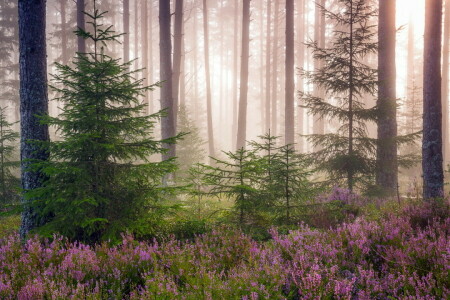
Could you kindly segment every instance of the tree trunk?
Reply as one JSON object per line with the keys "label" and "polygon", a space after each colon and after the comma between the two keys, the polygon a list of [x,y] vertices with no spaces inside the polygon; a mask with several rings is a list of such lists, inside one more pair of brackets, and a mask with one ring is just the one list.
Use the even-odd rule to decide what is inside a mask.
{"label": "tree trunk", "polygon": [[129,24],[130,17],[130,13],[129,0],[123,0],[123,19],[124,47],[124,51],[123,58],[124,62],[129,62],[130,58],[129,59],[130,48],[129,43],[130,45],[130,35],[129,37],[130,31],[130,22]]}
{"label": "tree trunk", "polygon": [[443,151],[444,167],[449,163],[450,155],[449,132],[449,71],[449,56],[450,21],[450,0],[446,0],[445,3],[444,33],[443,36],[443,55],[442,78],[442,95],[443,117]]}
{"label": "tree trunk", "polygon": [[[84,13],[85,5],[85,1],[83,0],[77,0],[76,5],[77,3],[77,27],[81,29],[85,30],[85,17]],[[77,40],[78,44],[78,52],[81,53],[86,53],[86,46],[84,38],[83,38],[79,36]]]}
{"label": "tree trunk", "polygon": [[[172,53],[171,36],[171,22],[170,1],[160,0],[159,3],[159,14],[160,36],[160,77],[163,82],[161,89],[161,109],[166,110],[167,115],[161,119],[161,127],[162,139],[166,139],[175,136],[174,119],[174,114],[172,86],[172,62],[171,57]],[[175,144],[167,144],[168,152],[163,154],[163,160],[171,158],[175,156]]]}
{"label": "tree trunk", "polygon": [[233,96],[233,121],[232,128],[233,148],[237,147],[236,146],[236,139],[233,137],[237,136],[238,116],[237,118],[238,110],[238,62],[239,58],[238,53],[238,47],[239,39],[238,41],[239,29],[238,31],[239,23],[239,1],[235,0],[234,7],[235,8],[234,13],[234,41],[233,46],[234,44],[233,55]]}
{"label": "tree trunk", "polygon": [[213,127],[212,116],[212,108],[211,89],[210,76],[209,53],[209,47],[208,14],[207,1],[203,0],[203,17],[204,39],[204,45],[205,65],[206,87],[207,112],[208,141],[209,147],[209,156],[215,156],[214,141]]}
{"label": "tree trunk", "polygon": [[379,47],[378,56],[378,95],[377,104],[379,111],[378,124],[378,138],[377,155],[376,182],[379,187],[383,188],[388,195],[394,195],[397,189],[398,179],[397,145],[396,140],[397,135],[396,104],[396,70],[395,55],[396,33],[395,19],[396,9],[396,1],[392,0],[379,0],[379,7],[378,36]]}
{"label": "tree trunk", "polygon": [[[148,49],[149,41],[147,37],[148,35],[148,7],[147,0],[143,0],[142,4],[141,13],[141,24],[142,32],[141,36],[142,50],[142,61],[144,70],[143,71],[143,85],[148,87],[149,83],[148,75],[151,68],[149,65],[149,53]],[[149,97],[149,92],[145,90],[144,95],[144,99],[145,103],[149,106],[150,105],[148,95]],[[169,20],[169,31],[170,29],[170,18]],[[151,0],[149,5],[152,5]],[[162,102],[164,98],[161,98]],[[170,7],[170,2],[169,5]]]}
{"label": "tree trunk", "polygon": [[442,145],[442,116],[441,93],[441,55],[442,11],[442,0],[427,0],[425,3],[425,22],[424,45],[424,68],[423,72],[424,76],[423,91],[423,133],[422,156],[423,180],[423,196],[426,200],[443,196],[443,168]]}
{"label": "tree trunk", "polygon": [[268,1],[267,4],[268,7],[267,12],[266,36],[266,58],[265,87],[266,90],[265,95],[265,121],[264,132],[267,133],[270,131],[271,101],[271,60],[271,19],[272,15],[271,10],[272,6],[271,1]]}
{"label": "tree trunk", "polygon": [[[315,22],[314,35],[314,39],[318,44],[319,47],[324,48],[324,36],[323,32],[325,28],[325,24],[322,24],[323,18],[322,10],[320,6],[324,4],[324,0],[321,0],[320,5],[316,3],[315,10]],[[324,121],[320,116],[316,115],[313,118],[313,134],[324,134]],[[315,83],[314,88],[314,94],[316,97],[323,98],[324,96],[323,89],[321,89],[319,85]],[[314,62],[314,70],[320,69],[323,64],[321,60],[315,59]]]}
{"label": "tree trunk", "polygon": [[241,60],[240,83],[239,106],[238,123],[237,144],[236,142],[237,149],[245,148],[246,139],[247,119],[247,100],[248,92],[249,58],[249,37],[250,15],[250,0],[244,0],[243,3],[242,33],[242,45]]}
{"label": "tree trunk", "polygon": [[174,111],[175,131],[176,129],[177,119],[177,115],[179,103],[179,91],[182,53],[183,33],[183,0],[176,0],[175,12],[174,35],[174,41],[173,64],[173,91]]}
{"label": "tree trunk", "polygon": [[[18,3],[19,18],[20,62],[20,103],[21,125],[21,175],[22,187],[24,191],[36,189],[41,186],[45,176],[40,171],[29,171],[29,160],[48,160],[48,151],[39,150],[36,144],[29,143],[32,141],[49,141],[48,125],[41,125],[38,116],[48,114],[47,73],[46,48],[46,0],[29,1],[21,0]],[[37,226],[37,221],[36,216],[32,209],[28,206],[30,199],[21,198],[24,205],[20,233],[23,239],[28,232]]]}
{"label": "tree trunk", "polygon": [[138,52],[139,46],[139,30],[138,26],[139,22],[139,16],[138,11],[139,13],[139,7],[138,0],[135,0],[134,6],[135,8],[134,14],[135,12],[134,19],[134,60],[135,58],[134,66],[135,70],[138,69],[138,59],[137,61],[139,50]]}
{"label": "tree trunk", "polygon": [[[304,68],[305,52],[304,39],[305,41],[305,15],[306,11],[305,6],[305,0],[300,0],[298,4],[298,42],[297,53],[298,59],[297,65],[300,69]],[[297,130],[298,134],[304,134],[303,123],[304,110],[299,104],[297,107],[297,116],[298,120],[297,121],[298,125]],[[304,91],[304,81],[302,76],[299,76],[298,81],[298,90]],[[302,152],[302,142],[298,147],[300,152]]]}
{"label": "tree trunk", "polygon": [[294,118],[294,104],[295,84],[294,79],[295,75],[294,70],[295,59],[294,52],[294,0],[286,0],[286,42],[285,73],[285,144],[294,144],[294,135],[295,131]]}
{"label": "tree trunk", "polygon": [[271,112],[271,126],[270,131],[275,137],[278,133],[277,128],[277,108],[278,76],[278,49],[279,43],[278,39],[279,29],[279,15],[280,13],[279,8],[279,4],[280,0],[275,0],[274,13],[274,31],[272,57],[273,57],[272,62],[272,86],[271,105],[272,103]]}

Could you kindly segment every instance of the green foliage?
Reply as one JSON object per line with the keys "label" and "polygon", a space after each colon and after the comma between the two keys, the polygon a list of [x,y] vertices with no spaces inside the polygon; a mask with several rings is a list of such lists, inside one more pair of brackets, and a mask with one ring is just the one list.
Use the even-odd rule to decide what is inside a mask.
{"label": "green foliage", "polygon": [[152,137],[155,124],[164,115],[160,112],[149,116],[143,115],[146,107],[139,99],[146,90],[153,90],[154,86],[142,86],[142,80],[134,80],[135,71],[129,71],[130,62],[121,63],[117,60],[105,54],[104,47],[115,41],[119,35],[101,23],[104,14],[94,8],[94,14],[85,13],[93,29],[92,33],[78,29],[77,35],[93,42],[93,52],[78,54],[73,67],[56,63],[58,74],[54,75],[54,89],[59,96],[56,100],[66,103],[59,117],[43,116],[42,122],[55,127],[63,140],[41,144],[50,154],[50,161],[36,161],[33,166],[42,170],[48,178],[42,188],[26,192],[27,197],[35,199],[34,204],[43,224],[38,230],[41,234],[49,235],[57,232],[71,239],[89,242],[95,242],[102,239],[117,239],[124,231],[139,232],[146,219],[151,219],[162,211],[161,200],[175,189],[161,186],[161,179],[176,169],[173,160],[152,163],[149,159],[151,155],[160,154],[166,151],[163,145],[175,142],[176,137],[165,140],[156,140]]}
{"label": "green foliage", "polygon": [[12,158],[17,149],[15,144],[20,135],[12,129],[13,123],[8,122],[6,115],[6,108],[0,108],[0,208],[7,204],[11,204],[18,200],[18,192],[20,181],[16,176],[15,171],[17,172],[20,163]]}
{"label": "green foliage", "polygon": [[329,48],[321,48],[314,42],[307,45],[312,49],[314,59],[322,61],[323,67],[311,72],[303,71],[304,75],[312,82],[325,90],[327,99],[319,98],[309,93],[300,92],[304,105],[310,113],[326,119],[339,121],[340,127],[334,132],[326,134],[317,134],[308,136],[309,141],[319,150],[312,154],[319,170],[323,170],[327,172],[333,184],[346,182],[351,191],[356,183],[367,183],[374,174],[377,141],[368,137],[367,128],[367,123],[376,121],[378,110],[374,108],[365,108],[364,99],[366,95],[375,95],[377,83],[376,70],[364,63],[364,58],[368,55],[377,51],[377,44],[374,40],[375,31],[369,20],[377,14],[366,0],[339,0],[339,10],[335,12],[321,7],[326,17],[332,21],[342,29],[334,31],[334,37]]}

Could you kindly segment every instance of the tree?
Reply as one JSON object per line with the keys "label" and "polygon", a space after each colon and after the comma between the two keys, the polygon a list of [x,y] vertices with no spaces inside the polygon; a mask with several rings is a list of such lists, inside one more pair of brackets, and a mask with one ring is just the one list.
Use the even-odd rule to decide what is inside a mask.
{"label": "tree", "polygon": [[377,154],[376,181],[377,185],[390,195],[394,195],[397,190],[398,182],[397,140],[397,123],[396,114],[397,110],[396,99],[396,70],[395,55],[396,33],[395,19],[396,9],[396,1],[390,0],[379,0],[378,38],[378,93],[377,106],[379,110],[379,116],[377,120],[378,136]]}
{"label": "tree", "polygon": [[442,197],[444,185],[443,180],[443,164],[442,141],[442,114],[441,91],[441,54],[442,14],[442,0],[427,0],[425,6],[425,22],[424,45],[424,66],[423,72],[424,76],[423,93],[423,131],[422,154],[423,184],[423,197],[428,200],[433,198]]}
{"label": "tree", "polygon": [[204,46],[205,66],[206,86],[207,118],[208,138],[209,152],[209,156],[215,156],[214,138],[212,116],[211,83],[210,69],[209,58],[209,39],[208,16],[208,12],[207,1],[203,0],[203,19],[204,41]]}
{"label": "tree", "polygon": [[[84,12],[85,8],[85,1],[83,0],[76,0],[77,10],[77,27],[82,30],[86,29],[85,28],[85,16]],[[78,52],[81,53],[85,53],[86,51],[86,47],[85,40],[82,36],[78,36]]]}
{"label": "tree", "polygon": [[40,218],[46,220],[46,225],[39,227],[39,232],[47,235],[57,232],[71,239],[93,243],[103,239],[118,239],[120,233],[127,231],[134,232],[140,221],[159,208],[158,201],[165,189],[161,187],[161,178],[174,170],[174,161],[150,162],[149,156],[165,152],[164,144],[175,142],[171,139],[158,141],[152,137],[155,123],[161,117],[161,113],[148,116],[143,114],[146,105],[138,100],[146,92],[154,87],[142,86],[142,80],[134,80],[134,71],[129,72],[130,62],[122,63],[104,53],[104,47],[116,42],[120,35],[113,32],[111,26],[105,27],[101,22],[105,14],[98,11],[94,3],[94,13],[87,15],[94,31],[90,32],[79,29],[76,34],[93,43],[93,52],[77,55],[73,67],[56,63],[58,74],[54,75],[55,90],[60,96],[56,99],[66,103],[59,117],[46,116],[41,118],[41,122],[56,127],[62,137],[62,141],[43,142],[38,144],[43,151],[50,154],[50,160],[40,159],[33,164],[33,169],[41,169],[46,178],[43,186],[27,192],[28,198],[35,199],[34,206],[39,213]]}
{"label": "tree", "polygon": [[270,107],[271,109],[271,50],[271,10],[272,6],[271,1],[268,1],[267,4],[268,9],[267,13],[266,30],[266,63],[265,82],[265,86],[266,90],[265,95],[265,103],[264,132],[269,132],[270,128],[271,112]]}
{"label": "tree", "polygon": [[448,110],[449,102],[449,69],[450,35],[450,0],[445,0],[445,6],[443,40],[442,81],[442,96],[443,118],[443,157],[444,165],[449,163],[450,157],[450,152],[449,125],[449,108]]}
{"label": "tree", "polygon": [[250,0],[244,0],[243,2],[242,37],[241,66],[240,77],[240,87],[239,102],[237,142],[236,145],[238,150],[245,147],[246,141],[247,119],[247,101],[248,87],[249,51],[250,37],[249,39],[250,16]]}
{"label": "tree", "polygon": [[124,53],[123,58],[125,62],[129,62],[130,46],[130,34],[129,36],[130,30],[130,0],[123,0],[123,25],[124,31],[123,29],[124,35],[123,34],[124,39],[124,43],[123,48]]}
{"label": "tree", "polygon": [[274,9],[274,28],[272,56],[272,78],[271,111],[271,125],[270,129],[273,135],[277,135],[278,130],[277,125],[277,117],[278,109],[277,111],[278,89],[278,59],[279,37],[278,39],[279,33],[279,20],[280,10],[279,8],[280,4],[280,0],[275,0]]}
{"label": "tree", "polygon": [[295,85],[294,78],[295,80],[294,67],[295,63],[294,46],[294,0],[286,0],[286,46],[285,69],[286,76],[285,89],[285,144],[293,145],[294,143],[295,124],[294,121],[294,103]]}
{"label": "tree", "polygon": [[18,197],[18,189],[20,185],[20,181],[13,173],[20,163],[12,158],[16,149],[15,143],[19,137],[18,133],[12,129],[13,123],[8,122],[5,108],[0,107],[0,206],[16,201]]}
{"label": "tree", "polygon": [[[181,69],[182,56],[183,30],[183,0],[176,0],[175,9],[174,37],[173,67],[173,96],[174,105],[178,109],[179,102],[180,79]],[[175,113],[174,120],[176,129],[177,117],[178,110],[176,108],[174,112]]]}
{"label": "tree", "polygon": [[[160,0],[159,3],[159,13],[160,35],[160,72],[161,80],[163,81],[161,91],[161,109],[166,110],[166,116],[162,118],[161,126],[162,138],[165,139],[169,138],[175,135],[175,111],[173,95],[172,68],[172,56],[171,27],[170,1]],[[175,144],[167,144],[169,151],[163,153],[163,160],[173,157],[175,157]]]}
{"label": "tree", "polygon": [[[42,186],[45,175],[40,169],[29,169],[31,159],[45,161],[48,159],[48,152],[38,147],[29,141],[49,141],[48,125],[44,124],[40,124],[38,116],[48,114],[47,73],[46,50],[46,36],[45,32],[46,24],[46,9],[45,0],[33,1],[28,1],[22,0],[18,2],[19,6],[20,74],[20,102],[21,124],[21,180],[23,190],[28,191],[36,189]],[[20,230],[20,234],[24,238],[28,232],[37,226],[37,221],[35,213],[29,203],[32,200],[23,196],[22,201],[24,206],[22,216],[22,222]]]}
{"label": "tree", "polygon": [[329,101],[304,92],[300,92],[304,105],[313,114],[323,118],[339,120],[340,126],[335,133],[321,134],[313,134],[308,137],[313,146],[321,148],[312,154],[319,170],[327,171],[334,183],[345,180],[350,191],[354,189],[355,183],[365,181],[374,174],[374,164],[376,141],[367,136],[366,122],[375,121],[377,116],[377,108],[365,108],[362,98],[363,94],[375,95],[376,87],[376,71],[362,62],[365,55],[376,52],[378,44],[372,41],[374,35],[372,26],[368,24],[369,19],[375,16],[375,12],[365,0],[339,0],[340,7],[338,12],[331,11],[322,7],[323,11],[328,18],[341,26],[343,30],[335,30],[331,49],[318,47],[317,41],[308,45],[313,51],[314,59],[322,61],[323,67],[311,72],[304,72],[311,82],[326,90]]}

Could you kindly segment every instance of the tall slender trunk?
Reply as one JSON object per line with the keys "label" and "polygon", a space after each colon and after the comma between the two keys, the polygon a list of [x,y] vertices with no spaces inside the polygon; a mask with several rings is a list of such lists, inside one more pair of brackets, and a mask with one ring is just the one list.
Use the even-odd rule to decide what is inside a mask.
{"label": "tall slender trunk", "polygon": [[[173,100],[172,85],[172,62],[171,23],[170,1],[160,0],[159,3],[159,14],[160,36],[160,77],[163,82],[161,89],[161,109],[166,110],[167,115],[162,118],[161,123],[161,129],[162,139],[166,139],[175,136],[175,129]],[[163,154],[163,160],[175,157],[176,153],[175,148],[175,144],[167,144],[168,151]]]}
{"label": "tall slender trunk", "polygon": [[246,138],[247,120],[247,105],[249,62],[249,38],[250,16],[250,0],[243,0],[243,7],[242,30],[242,43],[241,60],[240,83],[239,105],[238,124],[237,143],[236,141],[237,150],[245,147]]}
{"label": "tall slender trunk", "polygon": [[182,28],[182,33],[183,37],[181,43],[181,55],[180,70],[180,74],[179,95],[179,105],[180,107],[185,106],[186,88],[186,70],[185,72],[186,66],[186,59],[185,42],[184,35],[185,25],[183,21]]}
{"label": "tall slender trunk", "polygon": [[294,78],[295,74],[294,73],[295,56],[294,55],[294,0],[286,0],[286,42],[285,73],[285,144],[294,144],[294,137],[295,131],[294,116],[295,118],[294,109],[295,83]]}
{"label": "tall slender trunk", "polygon": [[[142,46],[142,55],[143,69],[144,67],[143,74],[143,85],[148,87],[149,83],[148,75],[151,67],[149,65],[149,56],[148,45],[149,45],[147,36],[148,34],[148,7],[147,0],[143,0],[142,4],[141,15],[141,24],[142,32],[141,36]],[[148,90],[144,94],[144,99],[145,103],[149,106],[150,105],[148,96],[149,96]],[[170,25],[170,19],[169,21],[169,27]],[[150,5],[152,5],[151,3],[150,1]],[[170,2],[169,5],[170,7]]]}
{"label": "tall slender trunk", "polygon": [[378,139],[377,154],[376,183],[390,195],[395,195],[397,189],[398,181],[397,142],[396,141],[397,134],[396,105],[396,65],[395,61],[396,27],[395,28],[396,1],[392,0],[379,0],[379,7],[378,36],[379,47],[378,56],[378,94],[377,105],[380,112],[378,118]]}
{"label": "tall slender trunk", "polygon": [[[354,154],[353,149],[353,107],[354,85],[354,56],[353,29],[354,24],[353,11],[353,2],[350,6],[351,17],[350,21],[349,52],[349,60],[350,58],[349,67],[349,114],[348,145],[348,155],[351,160]],[[348,189],[353,192],[353,182],[354,172],[351,166],[348,170],[348,179],[347,177]]]}
{"label": "tall slender trunk", "polygon": [[272,106],[271,107],[271,127],[270,129],[274,136],[278,135],[277,126],[277,106],[278,98],[277,100],[278,94],[277,96],[278,90],[278,49],[279,43],[278,39],[279,31],[279,16],[280,12],[279,8],[280,0],[275,0],[274,17],[274,31],[272,57],[272,91],[271,102]]}
{"label": "tall slender trunk", "polygon": [[423,196],[426,200],[443,196],[443,168],[442,145],[442,114],[441,91],[441,64],[442,4],[442,0],[427,0],[425,3],[425,21],[424,44],[424,68],[423,72],[424,76],[423,91],[423,133],[422,156],[423,180]]}
{"label": "tall slender trunk", "polygon": [[124,62],[129,62],[130,58],[129,59],[130,47],[130,35],[129,37],[130,31],[130,12],[129,1],[131,0],[123,0],[123,27],[124,39],[123,58]]}
{"label": "tall slender trunk", "polygon": [[260,106],[261,132],[259,133],[264,134],[265,132],[264,128],[265,126],[265,111],[264,113],[265,105],[265,100],[264,77],[264,70],[265,72],[264,63],[264,1],[260,1],[260,26],[259,24],[260,30],[260,55],[259,53],[260,61],[260,70],[259,74],[260,84]]}
{"label": "tall slender trunk", "polygon": [[266,54],[265,89],[266,89],[265,94],[265,122],[264,131],[265,133],[269,132],[270,128],[271,104],[271,49],[271,19],[272,15],[271,11],[272,5],[271,1],[267,1],[267,10],[266,33]]}
{"label": "tall slender trunk", "polygon": [[[81,29],[85,30],[85,17],[84,13],[85,7],[85,1],[83,0],[77,0],[76,5],[77,3],[77,27]],[[80,53],[86,53],[86,46],[85,41],[83,37],[78,36],[77,40],[78,46],[78,50],[76,50]]]}
{"label": "tall slender trunk", "polygon": [[[24,191],[32,190],[41,187],[42,183],[45,178],[44,174],[38,170],[29,170],[30,160],[48,160],[48,152],[40,149],[35,143],[30,143],[30,141],[38,141],[49,142],[49,136],[48,126],[40,124],[39,115],[48,115],[47,72],[46,49],[46,0],[26,1],[18,1],[19,23],[19,46],[20,57],[19,61],[20,69],[20,103],[21,125],[21,177],[22,187]],[[32,199],[22,198],[23,209],[20,233],[23,239],[27,233],[38,225],[35,213],[29,204]]]}
{"label": "tall slender trunk", "polygon": [[138,59],[137,61],[139,50],[139,25],[138,27],[139,21],[139,4],[138,0],[135,0],[134,5],[134,14],[135,12],[134,19],[134,56],[135,60],[134,65],[135,70],[138,69]]}
{"label": "tall slender trunk", "polygon": [[173,90],[174,112],[175,129],[176,131],[177,119],[177,115],[179,103],[179,94],[180,78],[182,54],[183,32],[182,33],[183,25],[183,0],[176,0],[175,9],[174,37],[173,67]]}
{"label": "tall slender trunk", "polygon": [[232,136],[233,150],[236,146],[236,140],[235,136],[237,136],[238,116],[237,118],[238,110],[238,63],[239,59],[238,52],[238,45],[239,41],[238,37],[239,33],[238,26],[239,28],[239,1],[235,0],[234,5],[235,10],[234,11],[234,39],[233,46],[234,44],[233,55],[233,96],[233,117],[232,132]]}
{"label": "tall slender trunk", "polygon": [[[325,1],[321,0],[315,7],[315,20],[314,39],[318,44],[319,47],[324,48],[324,36],[323,32],[325,24],[322,24],[323,18],[322,10],[321,5],[323,5]],[[322,118],[318,115],[313,115],[313,134],[324,134],[324,122]],[[316,97],[323,98],[324,95],[323,90],[318,84],[314,84],[314,89],[313,93]],[[314,62],[314,69],[316,70],[320,69],[323,64],[321,60],[315,59]]]}
{"label": "tall slender trunk", "polygon": [[203,18],[204,40],[204,46],[205,64],[206,86],[207,113],[208,140],[209,146],[209,156],[215,156],[214,141],[213,127],[212,116],[212,107],[211,90],[210,75],[209,52],[209,37],[208,18],[208,14],[207,1],[203,0]]}
{"label": "tall slender trunk", "polygon": [[449,49],[450,35],[450,0],[445,0],[445,16],[444,21],[443,44],[443,50],[442,83],[442,87],[443,127],[443,151],[444,165],[448,164],[450,157],[449,130],[449,64],[449,55],[450,47]]}
{"label": "tall slender trunk", "polygon": [[[304,68],[305,56],[305,47],[304,43],[305,39],[305,28],[306,24],[305,23],[306,5],[305,0],[299,0],[298,7],[298,44],[297,51],[298,59],[297,65],[300,69]],[[303,121],[304,123],[304,111],[300,104],[297,107],[297,130],[298,134],[304,134]],[[298,79],[298,90],[304,91],[304,81],[303,76],[300,75]],[[298,147],[301,153],[302,151],[302,142]]]}

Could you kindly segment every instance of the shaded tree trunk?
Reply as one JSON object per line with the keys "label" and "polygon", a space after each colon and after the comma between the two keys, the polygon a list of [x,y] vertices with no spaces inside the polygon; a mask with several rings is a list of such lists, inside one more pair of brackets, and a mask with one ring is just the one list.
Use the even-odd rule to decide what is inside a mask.
{"label": "shaded tree trunk", "polygon": [[397,134],[396,105],[396,70],[395,55],[396,33],[395,20],[396,8],[396,1],[392,0],[379,0],[379,7],[378,36],[379,47],[378,54],[378,94],[377,105],[379,110],[377,138],[378,136],[377,157],[376,182],[378,186],[384,189],[384,191],[390,195],[394,195],[397,189],[398,181],[397,142],[396,141]]}
{"label": "shaded tree trunk", "polygon": [[[322,0],[316,4],[315,9],[315,20],[314,39],[322,49],[325,46],[324,39],[325,38],[324,33],[325,25],[321,7],[326,3]],[[324,121],[320,116],[316,115],[313,118],[313,134],[324,134]],[[323,89],[320,88],[318,84],[314,84],[314,94],[316,97],[323,98],[324,96]],[[322,64],[322,60],[314,59],[314,69],[316,70],[321,68]]]}
{"label": "shaded tree trunk", "polygon": [[237,147],[236,146],[236,139],[233,137],[237,136],[238,116],[238,75],[238,59],[239,61],[238,52],[238,46],[239,42],[238,38],[239,32],[238,26],[239,28],[239,1],[235,0],[234,5],[235,10],[234,11],[234,39],[233,46],[234,44],[233,55],[233,75],[234,73],[233,80],[233,121],[232,128],[233,148]]}
{"label": "shaded tree trunk", "polygon": [[173,64],[173,90],[174,112],[175,129],[176,131],[177,118],[177,114],[179,103],[179,92],[180,78],[182,54],[183,32],[183,0],[176,0],[175,12],[174,35],[174,41]]}
{"label": "shaded tree trunk", "polygon": [[285,144],[294,144],[294,135],[295,131],[294,116],[294,95],[295,91],[294,72],[295,57],[294,54],[294,0],[286,0],[286,42],[285,73]]}
{"label": "shaded tree trunk", "polygon": [[247,100],[248,92],[249,58],[249,38],[250,16],[250,0],[244,0],[243,3],[242,33],[242,44],[241,59],[240,82],[239,107],[238,122],[238,126],[237,141],[236,145],[237,149],[245,148],[246,137],[247,121]]}
{"label": "shaded tree trunk", "polygon": [[[159,14],[160,36],[160,77],[163,82],[161,89],[161,109],[166,110],[167,114],[161,121],[161,127],[162,139],[166,139],[175,136],[175,129],[173,100],[172,85],[172,61],[171,22],[170,1],[160,0],[159,3]],[[175,156],[175,144],[167,144],[168,152],[163,155],[163,160],[171,158]]]}
{"label": "shaded tree trunk", "polygon": [[[39,149],[35,144],[30,143],[30,141],[49,141],[48,125],[41,125],[37,115],[48,115],[47,73],[46,50],[46,0],[41,0],[31,1],[21,0],[18,3],[19,18],[20,76],[20,103],[21,125],[21,175],[22,187],[25,191],[35,189],[41,186],[45,176],[40,171],[29,171],[29,160],[48,160],[48,152]],[[28,232],[37,226],[37,221],[36,216],[31,207],[28,206],[30,199],[21,198],[24,206],[20,231],[22,238],[26,236]]]}
{"label": "shaded tree trunk", "polygon": [[[149,50],[148,52],[149,46],[148,33],[149,29],[148,22],[148,5],[147,0],[143,0],[142,4],[141,13],[141,24],[142,32],[141,36],[142,46],[142,61],[144,70],[143,71],[143,85],[148,87],[149,83],[149,70],[152,68],[149,65]],[[144,99],[145,103],[149,106],[150,105],[148,95],[149,97],[149,92],[145,91],[144,95]],[[170,19],[169,21],[169,31],[170,29]],[[160,23],[161,21],[161,14],[160,16]],[[150,6],[152,3],[150,0]],[[162,102],[164,98],[161,98]],[[170,7],[170,2],[169,5]]]}
{"label": "shaded tree trunk", "polygon": [[[299,69],[304,68],[305,54],[305,47],[304,43],[305,37],[305,29],[306,25],[305,22],[305,17],[306,9],[305,0],[300,0],[298,3],[298,42],[297,53],[298,59],[297,65]],[[298,134],[304,134],[303,122],[304,112],[303,108],[299,104],[297,107],[297,130]],[[304,90],[304,83],[303,76],[300,75],[298,79],[298,90]],[[302,151],[302,142],[298,147],[301,153]]]}
{"label": "shaded tree trunk", "polygon": [[266,37],[266,66],[265,77],[265,112],[264,133],[268,133],[270,129],[271,103],[271,19],[272,15],[271,11],[272,5],[270,0],[267,3],[268,8],[267,9]]}
{"label": "shaded tree trunk", "polygon": [[449,130],[449,90],[449,58],[450,26],[450,0],[445,0],[445,16],[444,21],[443,44],[443,50],[442,83],[442,90],[443,122],[443,151],[444,167],[448,164],[450,157]]}
{"label": "shaded tree trunk", "polygon": [[139,51],[139,26],[138,28],[139,20],[139,15],[138,13],[139,9],[139,5],[138,0],[135,0],[134,7],[134,53],[135,62],[134,63],[134,68],[137,69],[138,69],[138,61],[137,59]]}
{"label": "shaded tree trunk", "polygon": [[423,100],[423,133],[422,156],[423,182],[423,197],[428,200],[434,198],[443,196],[443,168],[442,145],[442,116],[441,93],[441,53],[442,13],[442,0],[427,0],[425,3],[425,22],[424,45],[424,68],[423,72],[424,76],[423,91],[424,95]]}
{"label": "shaded tree trunk", "polygon": [[204,45],[205,65],[206,87],[207,112],[208,141],[209,149],[209,156],[215,156],[214,141],[213,127],[212,116],[212,107],[211,90],[210,75],[209,52],[209,37],[208,18],[208,14],[207,1],[203,0],[203,18],[204,40]]}
{"label": "shaded tree trunk", "polygon": [[[81,29],[85,30],[85,17],[84,13],[85,5],[85,1],[83,0],[77,0],[76,5],[77,3],[77,27]],[[84,38],[80,37],[77,38],[78,46],[78,52],[81,53],[86,53],[86,46]]]}
{"label": "shaded tree trunk", "polygon": [[273,43],[272,58],[272,86],[271,105],[272,103],[271,112],[271,126],[270,131],[275,137],[278,133],[277,122],[277,107],[278,101],[277,97],[278,89],[278,49],[279,43],[278,39],[279,31],[279,16],[280,12],[279,7],[280,0],[275,0],[274,11],[274,30]]}
{"label": "shaded tree trunk", "polygon": [[124,51],[123,58],[124,62],[129,62],[130,58],[129,56],[130,50],[130,45],[129,47],[130,41],[130,22],[129,24],[130,17],[130,13],[129,0],[123,0],[123,19],[124,47]]}

